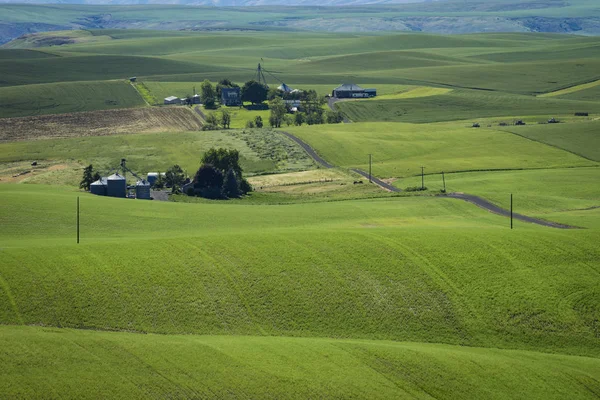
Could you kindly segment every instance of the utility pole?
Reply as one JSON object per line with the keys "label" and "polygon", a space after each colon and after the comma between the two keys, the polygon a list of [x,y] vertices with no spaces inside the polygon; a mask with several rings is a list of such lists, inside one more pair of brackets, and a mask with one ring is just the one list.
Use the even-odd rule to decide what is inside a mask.
{"label": "utility pole", "polygon": [[80,206],[79,195],[77,198],[77,244],[79,244],[80,240]]}
{"label": "utility pole", "polygon": [[511,192],[510,199],[510,221],[511,231],[513,228],[513,195]]}
{"label": "utility pole", "polygon": [[372,154],[369,154],[369,182],[372,183]]}
{"label": "utility pole", "polygon": [[426,168],[422,166],[421,168],[422,170],[422,185],[421,190],[424,190],[424,168]]}
{"label": "utility pole", "polygon": [[446,189],[445,178],[444,173],[442,170],[443,186],[443,192],[446,193]]}

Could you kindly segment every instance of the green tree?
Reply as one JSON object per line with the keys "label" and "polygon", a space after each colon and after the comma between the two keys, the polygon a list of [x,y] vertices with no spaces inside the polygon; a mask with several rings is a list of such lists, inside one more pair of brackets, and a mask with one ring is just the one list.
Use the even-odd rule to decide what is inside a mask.
{"label": "green tree", "polygon": [[228,110],[224,108],[221,111],[221,124],[225,130],[230,128],[231,116]]}
{"label": "green tree", "polygon": [[281,127],[281,125],[287,113],[287,107],[284,101],[281,98],[277,97],[269,102],[270,113],[269,122],[272,127],[277,128]]}
{"label": "green tree", "polygon": [[223,174],[221,170],[210,164],[203,164],[196,173],[193,182],[193,186],[196,193],[203,197],[216,199],[222,197],[223,178]]}
{"label": "green tree", "polygon": [[240,166],[239,151],[234,149],[230,150],[222,148],[214,149],[216,148],[210,148],[203,156],[201,160],[202,164],[209,164],[220,170],[223,175],[232,168],[238,178],[241,178],[242,174],[242,167]]}
{"label": "green tree", "polygon": [[263,102],[267,99],[268,87],[254,80],[252,80],[245,83],[241,90],[242,101],[247,101],[253,104],[259,104]]}
{"label": "green tree", "polygon": [[182,168],[178,165],[174,165],[167,170],[164,177],[165,185],[172,188],[181,186],[185,180],[185,174]]}
{"label": "green tree", "polygon": [[296,112],[294,116],[294,123],[296,126],[300,126],[305,122],[305,118],[304,114],[300,112]]}
{"label": "green tree", "polygon": [[244,178],[243,177],[240,181],[240,186],[239,184],[240,190],[240,191],[242,194],[246,194],[252,191],[253,189],[250,183]]}
{"label": "green tree", "polygon": [[206,80],[201,83],[201,94],[200,92],[201,101],[206,108],[212,108],[215,106],[216,92],[210,81]]}
{"label": "green tree", "polygon": [[164,174],[159,172],[156,180],[153,185],[153,188],[158,189],[163,189],[165,186],[165,176]]}
{"label": "green tree", "polygon": [[284,94],[285,93],[277,88],[273,87],[268,89],[267,99],[271,101],[272,100],[276,98],[283,98]]}
{"label": "green tree", "polygon": [[83,177],[80,183],[79,187],[87,191],[89,190],[91,183],[99,179],[94,178],[98,175],[98,173],[94,174],[93,167],[92,163],[89,166],[85,167],[83,173]]}
{"label": "green tree", "polygon": [[202,130],[217,130],[219,127],[219,122],[215,114],[214,113],[210,113],[206,116],[205,123],[202,128]]}
{"label": "green tree", "polygon": [[254,120],[254,124],[256,127],[257,128],[262,128],[263,126],[263,121],[261,116],[259,115],[260,116],[256,116]]}
{"label": "green tree", "polygon": [[235,198],[239,197],[240,193],[239,184],[236,174],[233,169],[229,169],[226,175],[223,187],[223,192],[226,197],[231,198]]}
{"label": "green tree", "polygon": [[339,111],[329,110],[326,113],[326,122],[329,124],[334,124],[343,122],[344,116],[343,118],[343,114]]}
{"label": "green tree", "polygon": [[255,127],[254,122],[255,121],[250,120],[249,119],[246,123],[245,127],[250,129]]}

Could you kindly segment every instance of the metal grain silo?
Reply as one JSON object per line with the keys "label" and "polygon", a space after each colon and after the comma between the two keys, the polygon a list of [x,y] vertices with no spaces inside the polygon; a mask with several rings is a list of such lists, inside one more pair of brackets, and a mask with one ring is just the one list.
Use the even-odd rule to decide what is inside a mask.
{"label": "metal grain silo", "polygon": [[107,180],[106,178],[102,178],[90,184],[90,193],[93,194],[97,195],[106,196],[107,194]]}
{"label": "metal grain silo", "polygon": [[136,198],[139,199],[151,199],[150,190],[151,186],[150,183],[145,180],[141,180],[136,183]]}
{"label": "metal grain silo", "polygon": [[117,173],[110,175],[107,179],[107,195],[113,197],[118,197],[125,198],[127,191],[126,178]]}

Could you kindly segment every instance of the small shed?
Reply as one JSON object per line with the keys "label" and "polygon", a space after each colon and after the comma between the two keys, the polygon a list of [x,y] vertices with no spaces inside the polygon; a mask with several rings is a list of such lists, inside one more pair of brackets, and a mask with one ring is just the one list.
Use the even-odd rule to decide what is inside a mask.
{"label": "small shed", "polygon": [[201,104],[201,102],[200,95],[196,94],[192,97],[191,102],[193,104]]}
{"label": "small shed", "polygon": [[160,175],[165,176],[165,173],[151,172],[150,171],[147,175],[147,181],[151,186],[155,183],[159,176]]}
{"label": "small shed", "polygon": [[164,99],[164,103],[165,105],[176,104],[181,104],[181,100],[178,97],[174,96],[169,96]]}

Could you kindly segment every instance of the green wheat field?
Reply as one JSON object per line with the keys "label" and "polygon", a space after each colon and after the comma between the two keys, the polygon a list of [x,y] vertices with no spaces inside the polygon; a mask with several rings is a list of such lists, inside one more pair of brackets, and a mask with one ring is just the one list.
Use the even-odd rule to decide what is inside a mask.
{"label": "green wheat field", "polygon": [[[49,33],[14,40],[0,47],[0,211],[0,398],[171,398],[292,399],[296,398],[597,399],[600,391],[600,37],[528,33],[450,35],[248,31],[86,30]],[[335,102],[350,123],[245,129],[245,122],[259,115],[268,120],[268,111],[234,107],[232,129],[212,131],[184,130],[168,121],[155,130],[130,128],[96,135],[86,124],[62,129],[64,113],[101,119],[106,110],[169,109],[161,104],[164,96],[187,96],[205,80],[231,79],[240,85],[253,78],[259,61],[270,71],[269,85],[285,84],[325,95],[344,81],[378,89],[378,98]],[[142,175],[178,164],[193,177],[204,152],[213,146],[240,150],[242,167],[256,191],[237,200],[202,200],[174,194],[170,201],[119,199],[91,195],[77,188],[84,167],[92,163],[105,175],[126,157],[130,168]],[[515,212],[573,227],[557,229],[509,219],[442,193],[472,193],[508,210],[512,193]],[[368,170],[372,154],[372,174],[399,189],[427,186],[422,192],[387,192],[352,170]],[[335,168],[325,169],[281,131],[296,135]],[[73,38],[72,44],[43,45],[56,36]],[[26,127],[38,125],[59,131],[50,137]],[[76,244],[76,201],[80,202],[80,244]],[[127,79],[135,75],[146,91],[144,97]],[[183,116],[199,118],[193,108]]]}

